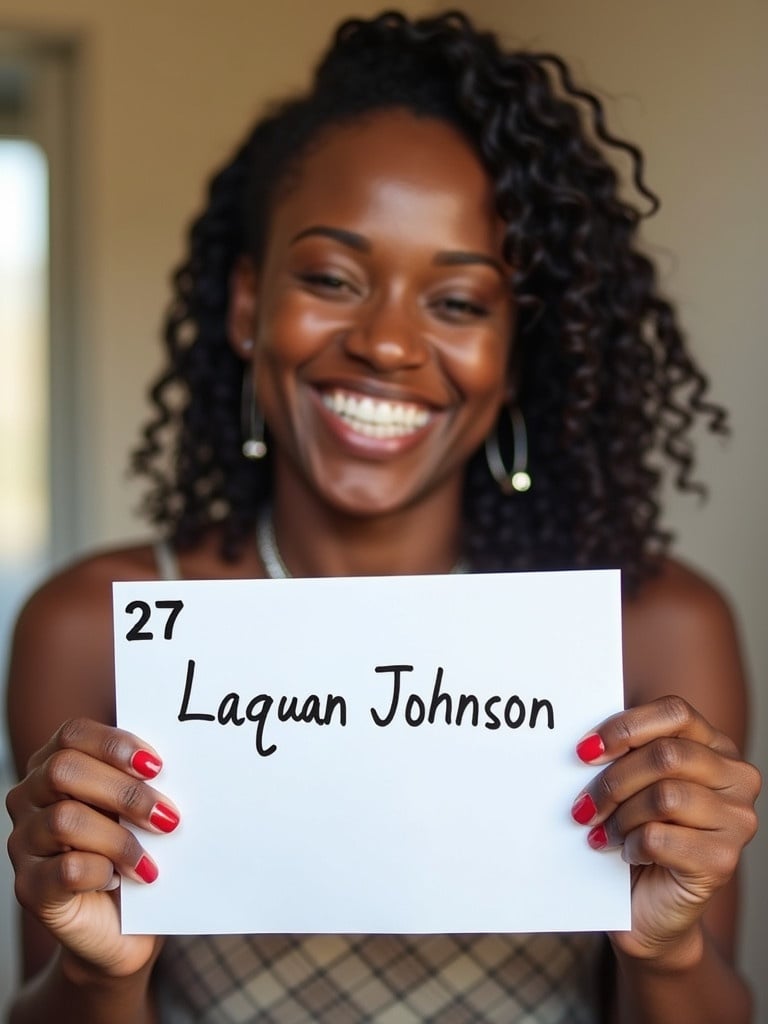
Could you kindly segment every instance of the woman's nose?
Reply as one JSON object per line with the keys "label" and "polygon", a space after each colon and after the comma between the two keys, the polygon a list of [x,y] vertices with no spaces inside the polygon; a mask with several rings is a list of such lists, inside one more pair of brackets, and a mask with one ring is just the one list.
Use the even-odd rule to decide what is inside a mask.
{"label": "woman's nose", "polygon": [[427,358],[427,346],[420,329],[418,312],[407,308],[404,302],[387,298],[360,311],[345,340],[345,349],[353,358],[364,361],[380,373],[390,373],[401,369],[421,366]]}

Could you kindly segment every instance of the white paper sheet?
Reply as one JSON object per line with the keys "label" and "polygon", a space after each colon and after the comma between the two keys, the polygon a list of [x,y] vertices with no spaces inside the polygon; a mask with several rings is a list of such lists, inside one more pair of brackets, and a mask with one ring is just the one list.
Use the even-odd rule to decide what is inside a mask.
{"label": "white paper sheet", "polygon": [[[574,749],[580,737],[623,705],[619,574],[615,571],[302,580],[144,582],[114,584],[115,636],[118,724],[156,747],[166,765],[154,785],[178,805],[183,821],[171,836],[137,833],[161,871],[152,886],[122,880],[122,920],[125,933],[423,933],[618,930],[629,928],[629,873],[617,851],[597,853],[586,844],[587,829],[570,820],[571,803],[596,770],[580,764]],[[286,720],[292,708],[310,721]],[[392,710],[396,679],[401,697]],[[456,724],[463,694],[464,716]]]}

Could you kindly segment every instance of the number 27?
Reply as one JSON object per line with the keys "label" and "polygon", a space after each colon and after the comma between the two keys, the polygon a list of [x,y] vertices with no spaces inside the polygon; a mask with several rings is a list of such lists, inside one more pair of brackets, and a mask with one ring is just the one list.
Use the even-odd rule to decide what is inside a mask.
{"label": "number 27", "polygon": [[[129,615],[137,614],[137,620],[126,633],[127,641],[140,640],[149,640],[154,638],[154,632],[144,629],[150,619],[152,612],[150,604],[144,601],[135,600],[126,605],[125,612]],[[159,610],[167,610],[168,614],[163,633],[163,638],[167,640],[172,639],[174,626],[183,606],[183,600],[161,600],[154,602],[154,607]]]}

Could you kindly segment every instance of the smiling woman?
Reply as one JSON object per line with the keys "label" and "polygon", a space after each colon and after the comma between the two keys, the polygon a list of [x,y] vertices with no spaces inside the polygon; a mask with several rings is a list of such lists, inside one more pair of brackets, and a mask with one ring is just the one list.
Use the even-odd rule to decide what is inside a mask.
{"label": "smiling woman", "polygon": [[[157,1021],[387,1022],[404,1020],[667,1024],[681,1019],[732,1024],[749,1020],[751,999],[734,963],[738,858],[754,833],[759,774],[742,757],[746,693],[729,609],[711,585],[671,558],[659,502],[662,462],[682,490],[696,490],[690,432],[699,421],[722,433],[726,414],[707,399],[707,381],[688,353],[671,305],[658,294],[654,265],[638,250],[637,227],[654,198],[643,184],[639,150],[610,136],[599,101],[573,84],[567,67],[555,56],[505,50],[458,12],[414,21],[393,12],[341,25],[307,93],[271,109],[212,180],[206,208],[194,223],[166,325],[167,367],[151,389],[154,410],[133,464],[149,483],[146,511],[162,541],[84,558],[35,594],[19,620],[11,672],[10,720],[21,781],[8,796],[17,893],[25,911],[26,985],[13,1006],[13,1024],[50,1019],[128,1024]],[[633,871],[631,931],[608,935],[334,936],[122,936],[115,894],[122,875],[147,885],[162,874],[135,834],[173,831],[188,812],[150,784],[162,768],[162,752],[114,726],[110,585],[115,580],[414,574],[608,566],[623,570],[626,709],[572,739],[573,754],[596,769],[570,810],[587,846],[620,850]],[[406,665],[379,665],[392,695],[371,709],[381,723],[402,712],[414,728],[445,714],[445,725],[494,729],[501,740],[523,726],[550,729],[556,709],[542,696],[529,703],[503,687],[484,704],[442,688],[439,672],[429,701],[397,692]],[[265,724],[269,696],[228,693],[216,707],[193,706],[189,673],[184,712],[216,725]],[[286,719],[320,724],[344,711],[330,679],[315,682],[328,699],[281,709]],[[610,161],[617,152],[630,159],[637,196],[626,200]],[[253,662],[259,672],[259,625],[253,623]],[[506,779],[489,780],[507,807]],[[526,782],[534,789],[545,766],[534,765]]]}

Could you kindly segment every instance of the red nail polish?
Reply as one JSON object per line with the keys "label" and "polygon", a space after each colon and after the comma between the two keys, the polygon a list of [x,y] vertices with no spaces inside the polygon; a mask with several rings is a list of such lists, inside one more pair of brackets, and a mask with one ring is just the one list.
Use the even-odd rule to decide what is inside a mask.
{"label": "red nail polish", "polygon": [[596,806],[590,795],[585,793],[574,803],[571,812],[572,817],[577,823],[585,825],[591,821],[597,812]]}
{"label": "red nail polish", "polygon": [[606,831],[603,825],[598,825],[589,832],[587,839],[590,846],[597,851],[607,847],[608,839]]}
{"label": "red nail polish", "polygon": [[159,872],[157,867],[154,863],[147,855],[143,855],[135,867],[136,874],[146,883],[151,883],[155,881],[158,876]]}
{"label": "red nail polish", "polygon": [[577,746],[576,751],[579,758],[584,762],[588,763],[600,757],[605,751],[605,746],[599,734],[595,733],[584,738]]}
{"label": "red nail polish", "polygon": [[157,829],[165,833],[170,833],[178,826],[180,819],[178,814],[170,807],[158,801],[154,806],[149,815],[149,822]]}
{"label": "red nail polish", "polygon": [[158,775],[162,767],[162,761],[153,754],[145,750],[138,750],[133,756],[130,763],[133,769],[139,774],[148,780]]}

